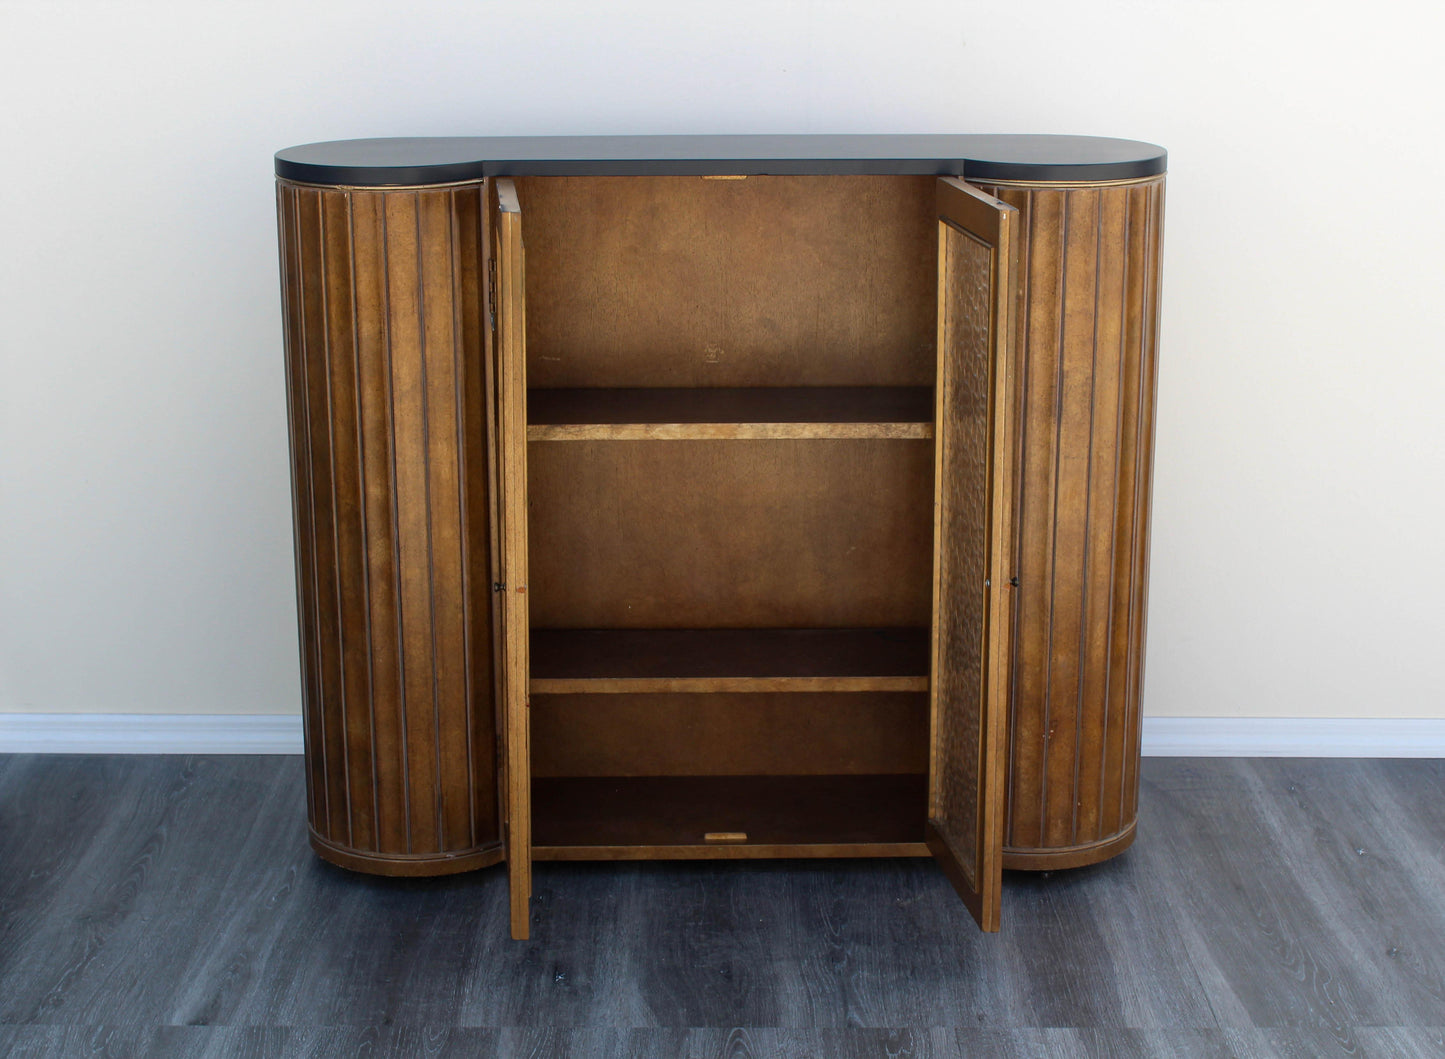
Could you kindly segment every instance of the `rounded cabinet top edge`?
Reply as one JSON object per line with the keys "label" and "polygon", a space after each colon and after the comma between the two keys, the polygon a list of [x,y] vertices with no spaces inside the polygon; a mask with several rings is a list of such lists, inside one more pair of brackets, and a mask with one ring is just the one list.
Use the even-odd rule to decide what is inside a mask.
{"label": "rounded cabinet top edge", "polygon": [[1056,182],[1109,182],[1159,176],[1167,170],[1167,151],[1151,143],[1100,137],[1064,135],[901,135],[607,136],[388,138],[322,142],[286,148],[275,155],[276,177],[290,182],[328,187],[393,188],[465,183],[493,176],[793,175],[953,175],[981,181]]}

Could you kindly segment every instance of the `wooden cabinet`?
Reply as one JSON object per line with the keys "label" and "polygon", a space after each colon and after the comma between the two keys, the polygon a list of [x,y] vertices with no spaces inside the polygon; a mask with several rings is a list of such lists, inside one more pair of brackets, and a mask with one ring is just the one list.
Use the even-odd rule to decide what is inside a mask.
{"label": "wooden cabinet", "polygon": [[1135,804],[1163,152],[1146,144],[1061,136],[359,141],[294,148],[277,155],[312,839],[319,854],[350,869],[432,875],[508,861],[513,936],[527,937],[532,861],[551,859],[935,856],[984,930],[998,929],[1003,868],[1089,864],[1132,840]]}

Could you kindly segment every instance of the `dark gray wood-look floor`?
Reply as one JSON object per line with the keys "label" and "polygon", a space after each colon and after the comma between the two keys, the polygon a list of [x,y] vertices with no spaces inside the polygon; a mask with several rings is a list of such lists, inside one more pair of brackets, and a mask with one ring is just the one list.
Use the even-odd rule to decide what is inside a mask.
{"label": "dark gray wood-look floor", "polygon": [[438,880],[392,881],[354,875],[321,863],[306,848],[300,759],[281,757],[78,757],[0,756],[0,1054],[20,1056],[393,1056],[754,1057],[1445,1056],[1445,761],[1146,760],[1139,842],[1113,863],[1049,876],[1007,875],[1002,934],[982,936],[931,861],[537,865],[534,941],[510,942],[502,870]]}

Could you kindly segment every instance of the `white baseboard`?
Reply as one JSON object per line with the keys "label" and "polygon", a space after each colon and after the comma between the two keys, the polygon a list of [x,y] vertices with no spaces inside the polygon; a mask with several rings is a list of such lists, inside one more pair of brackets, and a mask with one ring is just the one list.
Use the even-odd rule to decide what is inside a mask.
{"label": "white baseboard", "polygon": [[1167,717],[1144,717],[1141,749],[1145,756],[1421,758],[1445,758],[1445,719],[1354,719]]}
{"label": "white baseboard", "polygon": [[302,721],[299,715],[98,714],[0,714],[0,753],[143,754],[300,754],[303,749]]}
{"label": "white baseboard", "polygon": [[[0,753],[300,754],[303,746],[301,717],[288,715],[0,714]],[[1344,719],[1145,717],[1142,738],[1144,756],[1261,757],[1394,757],[1445,758],[1445,719]]]}

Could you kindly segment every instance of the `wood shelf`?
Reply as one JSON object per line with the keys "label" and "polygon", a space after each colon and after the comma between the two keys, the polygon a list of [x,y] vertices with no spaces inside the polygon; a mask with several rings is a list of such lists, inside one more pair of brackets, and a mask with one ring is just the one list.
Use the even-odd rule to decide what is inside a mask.
{"label": "wood shelf", "polygon": [[929,631],[921,628],[880,629],[532,630],[530,691],[535,694],[710,692],[924,692],[928,691]]}
{"label": "wood shelf", "polygon": [[528,391],[528,441],[792,439],[927,439],[933,437],[933,393],[931,387],[753,387],[741,388],[536,389]]}
{"label": "wood shelf", "polygon": [[925,856],[924,827],[927,811],[927,782],[923,774],[833,776],[722,776],[534,779],[532,786],[533,856],[537,859],[718,859],[764,857]]}

